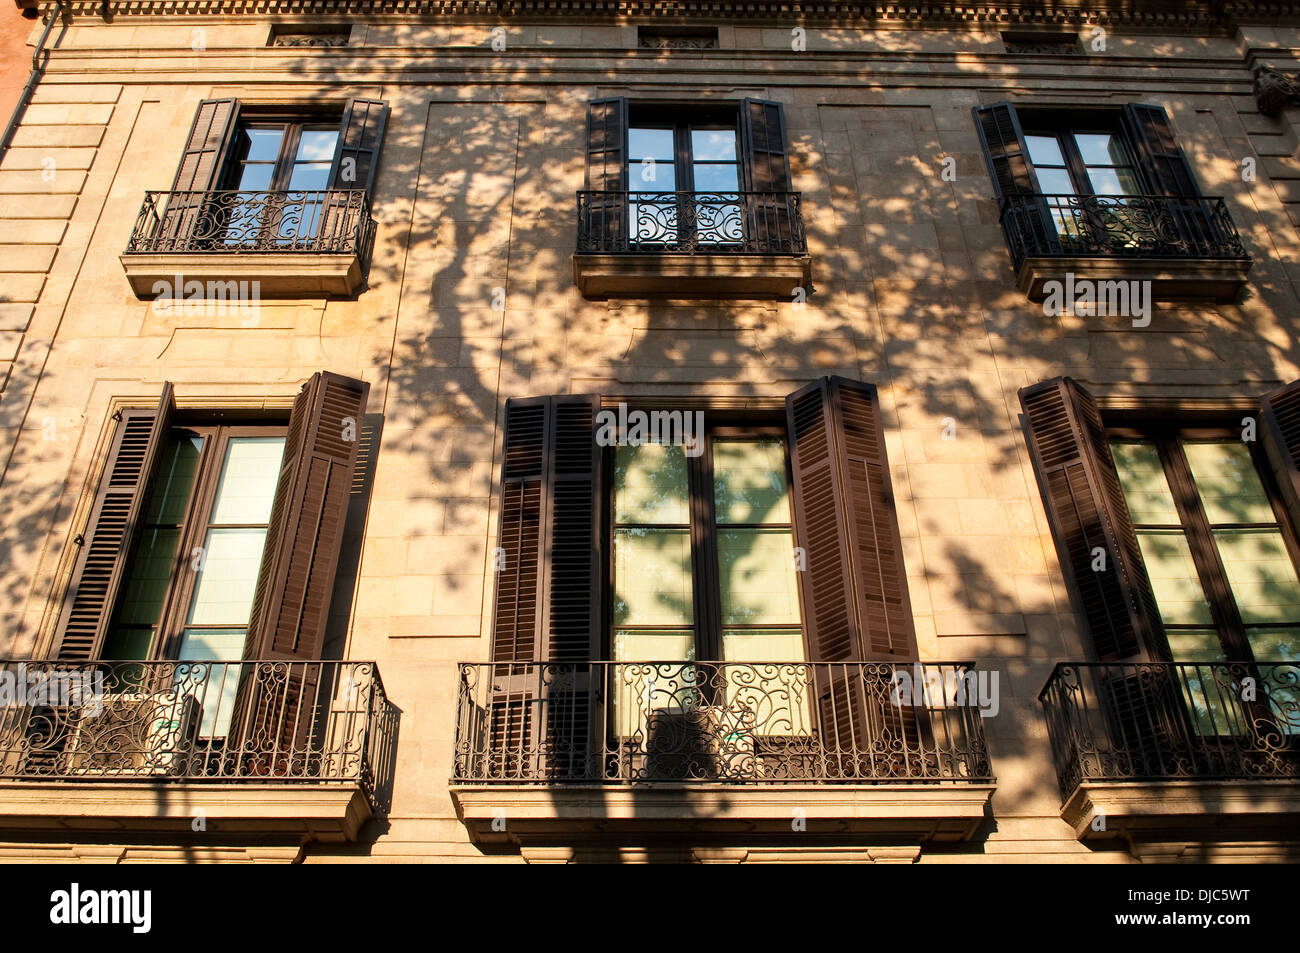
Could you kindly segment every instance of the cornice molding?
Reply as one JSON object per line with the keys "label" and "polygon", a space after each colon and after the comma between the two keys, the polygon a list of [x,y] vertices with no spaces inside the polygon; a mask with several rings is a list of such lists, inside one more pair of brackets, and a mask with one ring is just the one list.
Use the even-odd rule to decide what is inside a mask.
{"label": "cornice molding", "polygon": [[[426,18],[463,17],[502,20],[652,20],[835,23],[864,23],[886,26],[949,23],[1062,26],[1100,24],[1171,31],[1232,29],[1237,23],[1300,22],[1300,2],[1256,3],[1219,0],[1168,0],[1139,4],[1126,0],[1009,0],[1002,2],[844,2],[840,0],[108,0],[73,0],[65,6],[71,17],[102,20],[107,5],[111,19],[203,16],[276,18],[401,16]],[[42,14],[54,9],[53,0],[40,0]]]}

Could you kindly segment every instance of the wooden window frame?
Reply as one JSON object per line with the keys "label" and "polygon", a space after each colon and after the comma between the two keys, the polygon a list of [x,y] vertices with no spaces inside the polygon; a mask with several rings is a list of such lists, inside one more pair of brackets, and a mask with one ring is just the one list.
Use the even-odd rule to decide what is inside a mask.
{"label": "wooden window frame", "polygon": [[[183,418],[172,421],[168,429],[168,440],[179,431],[196,434],[204,440],[189,497],[181,524],[177,553],[155,632],[151,638],[146,660],[170,660],[177,659],[197,576],[189,567],[192,553],[201,546],[209,528],[230,437],[248,436],[265,437],[283,437],[287,435],[287,424],[279,421],[251,422],[216,422],[209,420],[188,421]],[[139,534],[137,530],[130,542],[126,556],[128,566],[134,553]],[[110,617],[115,619],[121,592],[119,592]]]}
{"label": "wooden window frame", "polygon": [[334,124],[340,137],[344,134],[342,113],[335,109],[322,108],[316,109],[305,108],[291,111],[275,110],[260,111],[245,105],[235,122],[228,152],[221,160],[221,170],[217,176],[218,190],[238,190],[238,172],[242,169],[244,160],[238,149],[238,136],[245,129],[278,127],[285,131],[274,163],[271,181],[266,188],[267,191],[286,191],[303,132],[311,127]]}
{"label": "wooden window frame", "polygon": [[1026,140],[1025,160],[1037,171],[1039,167],[1029,155],[1027,139],[1034,136],[1055,138],[1065,161],[1065,168],[1074,186],[1076,194],[1081,197],[1095,197],[1086,164],[1074,138],[1075,134],[1106,134],[1118,137],[1123,144],[1129,161],[1127,165],[1144,191],[1151,191],[1146,171],[1142,166],[1136,144],[1131,141],[1119,111],[1086,110],[1079,114],[1066,114],[1025,109],[1021,113],[1021,127]]}
{"label": "wooden window frame", "polygon": [[[715,439],[750,440],[780,439],[784,447],[783,459],[788,500],[794,493],[788,432],[778,411],[761,415],[728,413],[703,409],[710,419],[702,435],[703,451],[696,457],[686,456],[689,525],[659,524],[669,528],[688,528],[690,539],[692,587],[692,628],[697,662],[723,662],[722,637],[724,628],[782,629],[799,628],[803,643],[805,626],[801,603],[799,623],[723,627],[721,615],[721,597],[718,559],[716,510],[713,489],[713,444]],[[615,523],[615,462],[616,446],[603,448],[601,465],[608,478],[602,481],[603,536],[609,556],[602,561],[602,591],[608,595],[603,601],[602,654],[607,659],[614,660],[614,637],[617,629],[682,631],[683,625],[615,625],[613,618],[614,588],[614,536],[616,527],[639,525]],[[762,524],[788,529],[792,546],[796,545],[792,498],[790,518],[785,524]],[[749,524],[735,524],[735,528],[743,528]]]}
{"label": "wooden window frame", "polygon": [[[1195,481],[1179,440],[1241,441],[1240,414],[1227,411],[1221,413],[1156,417],[1142,414],[1105,413],[1107,441],[1142,440],[1155,444],[1181,522],[1178,526],[1134,522],[1134,529],[1177,529],[1185,533],[1203,592],[1209,602],[1211,614],[1226,661],[1257,664],[1221,558]],[[1283,499],[1260,441],[1244,441],[1271,508],[1293,566],[1300,577],[1300,539],[1287,513]],[[1206,625],[1172,624],[1161,619],[1165,630],[1206,629]],[[1268,624],[1273,628],[1300,628],[1300,622]],[[1246,527],[1266,524],[1241,524]]]}

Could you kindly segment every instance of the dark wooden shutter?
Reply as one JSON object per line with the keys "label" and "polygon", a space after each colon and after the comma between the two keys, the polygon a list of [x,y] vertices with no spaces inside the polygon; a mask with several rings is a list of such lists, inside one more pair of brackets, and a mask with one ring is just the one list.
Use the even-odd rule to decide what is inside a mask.
{"label": "dark wooden shutter", "polygon": [[254,598],[245,650],[245,658],[319,660],[340,550],[369,384],[329,372],[319,372],[305,384],[293,407]]}
{"label": "dark wooden shutter", "polygon": [[609,252],[624,250],[626,246],[628,205],[624,192],[629,189],[626,172],[626,151],[628,120],[627,100],[621,97],[589,101],[587,110],[586,190],[604,194],[588,195],[582,225],[582,251]]}
{"label": "dark wooden shutter", "polygon": [[[184,153],[178,166],[172,187],[172,192],[189,193],[206,193],[219,187],[219,179],[227,150],[238,116],[240,105],[237,99],[202,100],[195,115]],[[174,241],[183,241],[192,237],[207,198],[202,194],[183,194],[170,197],[164,215],[163,236]]]}
{"label": "dark wooden shutter", "polygon": [[846,776],[886,776],[904,766],[870,754],[889,749],[904,763],[913,758],[924,728],[917,709],[896,707],[889,702],[893,665],[917,659],[916,643],[876,387],[836,376],[817,380],[786,397],[793,488],[795,535],[806,562],[800,577],[806,651],[813,669],[821,738],[831,768]]}
{"label": "dark wooden shutter", "polygon": [[[792,187],[783,110],[780,103],[747,98],[741,104],[741,144],[745,154],[746,188],[755,193],[789,193]],[[753,251],[775,254],[794,252],[792,241],[795,233],[792,201],[785,194],[753,195],[747,205],[747,234],[754,242]]]}
{"label": "dark wooden shutter", "polygon": [[249,759],[245,769],[254,774],[300,775],[309,770],[323,736],[334,680],[322,678],[320,661],[369,386],[365,382],[322,371],[307,381],[296,398],[291,415],[243,655],[257,663],[243,667],[240,694],[230,732],[233,748]]}
{"label": "dark wooden shutter", "polygon": [[1296,380],[1264,395],[1261,399],[1260,436],[1293,527],[1300,531],[1300,380]]}
{"label": "dark wooden shutter", "polygon": [[353,99],[346,106],[329,179],[331,189],[364,189],[369,193],[372,189],[390,107],[384,101]]}
{"label": "dark wooden shutter", "polygon": [[1161,106],[1133,103],[1123,106],[1123,120],[1149,184],[1158,195],[1195,197],[1201,194],[1191,167],[1178,143],[1166,112]]}
{"label": "dark wooden shutter", "polygon": [[157,407],[150,409],[127,408],[121,411],[107,461],[81,542],[57,627],[52,656],[61,660],[82,661],[96,659],[101,652],[128,557],[134,529],[138,522],[159,448],[166,435],[174,409],[172,384],[166,382]]}
{"label": "dark wooden shutter", "polygon": [[1022,243],[1041,254],[1048,253],[1057,244],[1055,227],[1045,203],[1040,197],[1041,190],[1029,156],[1022,127],[1015,107],[1006,101],[985,106],[975,107],[972,111],[1001,211],[1003,226],[1021,238]]}
{"label": "dark wooden shutter", "polygon": [[594,730],[593,683],[588,663],[596,658],[599,643],[601,555],[599,508],[600,494],[600,453],[595,441],[596,398],[582,394],[509,400],[506,405],[499,540],[503,564],[497,572],[491,656],[494,665],[489,716],[489,739],[509,777],[540,771],[550,776],[582,776],[589,768],[589,744]]}
{"label": "dark wooden shutter", "polygon": [[[1019,391],[1031,456],[1038,476],[1045,507],[1055,533],[1064,568],[1074,583],[1099,661],[1137,660],[1161,661],[1170,659],[1162,624],[1096,402],[1087,391],[1070,378],[1054,378]],[[1105,550],[1105,569],[1095,572],[1093,568],[1095,549]]]}

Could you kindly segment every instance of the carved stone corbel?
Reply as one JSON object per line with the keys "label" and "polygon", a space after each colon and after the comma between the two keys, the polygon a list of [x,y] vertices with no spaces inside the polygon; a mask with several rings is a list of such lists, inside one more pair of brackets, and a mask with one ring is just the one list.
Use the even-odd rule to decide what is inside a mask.
{"label": "carved stone corbel", "polygon": [[1300,106],[1300,77],[1290,77],[1272,68],[1261,66],[1255,72],[1253,91],[1258,111],[1269,116],[1275,116],[1288,106]]}

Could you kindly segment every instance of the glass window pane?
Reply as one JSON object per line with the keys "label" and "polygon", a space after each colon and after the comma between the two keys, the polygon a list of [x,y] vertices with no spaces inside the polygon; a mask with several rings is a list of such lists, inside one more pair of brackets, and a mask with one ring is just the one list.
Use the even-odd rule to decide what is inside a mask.
{"label": "glass window pane", "polygon": [[183,520],[188,505],[203,444],[203,438],[183,433],[168,442],[162,453],[156,471],[144,520],[145,524],[180,524]]}
{"label": "glass window pane", "polygon": [[1135,524],[1181,524],[1180,519],[1155,445],[1149,442],[1112,442],[1111,449],[1130,514]]}
{"label": "glass window pane", "polygon": [[695,646],[693,630],[637,630],[618,630],[614,636],[614,660],[619,661],[695,661]]}
{"label": "glass window pane", "polygon": [[1300,662],[1300,629],[1287,628],[1283,629],[1247,629],[1247,636],[1255,659],[1259,661],[1281,661]]}
{"label": "glass window pane", "polygon": [[321,191],[328,188],[330,163],[299,163],[294,165],[291,174],[288,189],[295,191]]}
{"label": "glass window pane", "polygon": [[[107,660],[144,660],[150,658],[150,649],[154,631],[152,627],[139,627],[129,628],[112,628],[107,635],[102,657]],[[125,668],[139,669],[139,666],[129,666]],[[124,679],[124,681],[136,681],[133,679]]]}
{"label": "glass window pane", "polygon": [[246,145],[245,159],[256,162],[272,162],[277,159],[284,135],[284,128],[244,128],[243,133]]}
{"label": "glass window pane", "polygon": [[1086,165],[1128,165],[1129,161],[1122,140],[1118,136],[1108,133],[1074,133],[1075,142]]}
{"label": "glass window pane", "polygon": [[328,165],[332,162],[338,138],[338,129],[329,129],[327,130],[304,130],[301,134],[296,160],[300,162],[324,162]]}
{"label": "glass window pane", "polygon": [[207,535],[202,564],[196,583],[188,621],[189,625],[244,625],[248,623],[266,532],[260,529],[211,529]]}
{"label": "glass window pane", "polygon": [[675,156],[674,135],[671,129],[630,128],[629,133],[629,162],[639,162],[646,158],[652,158],[659,162],[673,163]]}
{"label": "glass window pane", "polygon": [[124,582],[117,602],[115,620],[118,624],[154,626],[159,622],[162,607],[166,596],[180,541],[180,531],[173,529],[144,529],[134,546]]}
{"label": "glass window pane", "polygon": [[614,536],[615,597],[614,604],[614,622],[618,625],[691,625],[693,621],[693,598],[689,531],[674,529],[617,529]]}
{"label": "glass window pane", "polygon": [[1119,196],[1139,194],[1136,179],[1130,171],[1125,169],[1089,168],[1087,172],[1092,189],[1095,194],[1103,196]]}
{"label": "glass window pane", "polygon": [[[633,192],[660,193],[671,193],[676,191],[675,167],[672,163],[650,160],[639,160],[629,167],[629,190]],[[666,206],[671,209],[675,215],[675,204]]]}
{"label": "glass window pane", "polygon": [[[177,666],[178,683],[186,693],[193,696],[202,709],[200,734],[205,737],[226,736],[234,712],[241,666],[233,665],[206,665],[193,667]],[[178,657],[182,661],[206,662],[236,661],[242,659],[246,630],[219,629],[215,630],[187,629],[183,634]]]}
{"label": "glass window pane", "polygon": [[1300,622],[1300,583],[1280,532],[1266,529],[1214,530],[1214,536],[1235,601],[1244,623]]}
{"label": "glass window pane", "polygon": [[617,446],[615,453],[615,522],[622,523],[685,524],[689,522],[686,457],[682,445],[645,444],[640,446]]}
{"label": "glass window pane", "polygon": [[734,129],[711,130],[691,129],[691,140],[692,159],[696,161],[711,160],[734,162],[737,158],[736,145],[736,133]]}
{"label": "glass window pane", "polygon": [[739,191],[739,184],[737,166],[730,164],[709,164],[694,166],[693,171],[695,192],[721,192],[731,193]]}
{"label": "glass window pane", "polygon": [[798,624],[800,620],[792,537],[789,529],[771,530],[748,529],[734,530],[719,530],[717,536],[721,611],[723,624]]}
{"label": "glass window pane", "polygon": [[270,164],[247,164],[242,167],[237,187],[238,191],[263,191],[270,188],[274,167]]}
{"label": "glass window pane", "polygon": [[1057,138],[1053,136],[1027,135],[1025,137],[1030,159],[1035,166],[1046,165],[1064,166],[1065,162]]}
{"label": "glass window pane", "polygon": [[787,490],[784,442],[779,440],[747,441],[719,441],[713,443],[714,490],[716,519],[719,524],[740,523],[790,523],[790,514]]}
{"label": "glass window pane", "polygon": [[812,673],[807,666],[800,664],[760,664],[765,663],[801,663],[804,655],[802,634],[799,629],[775,630],[723,630],[723,653],[725,661],[756,663],[751,666],[741,665],[726,668],[726,709],[732,720],[750,734],[761,736],[791,736],[811,734]]}
{"label": "glass window pane", "polygon": [[1241,442],[1227,441],[1223,442],[1184,442],[1183,448],[1207,516],[1211,523],[1273,523],[1277,520],[1247,447]]}
{"label": "glass window pane", "polygon": [[1186,537],[1181,530],[1139,530],[1137,534],[1143,557],[1162,618],[1167,624],[1214,624],[1208,602],[1204,596]]}
{"label": "glass window pane", "polygon": [[1166,635],[1173,660],[1177,662],[1211,662],[1225,660],[1221,642],[1216,629],[1192,630],[1168,629]]}
{"label": "glass window pane", "polygon": [[1075,189],[1068,172],[1063,169],[1037,169],[1037,174],[1040,187],[1044,195],[1075,195]]}
{"label": "glass window pane", "polygon": [[240,437],[229,439],[211,522],[215,524],[265,524],[269,520],[285,442],[284,437]]}

